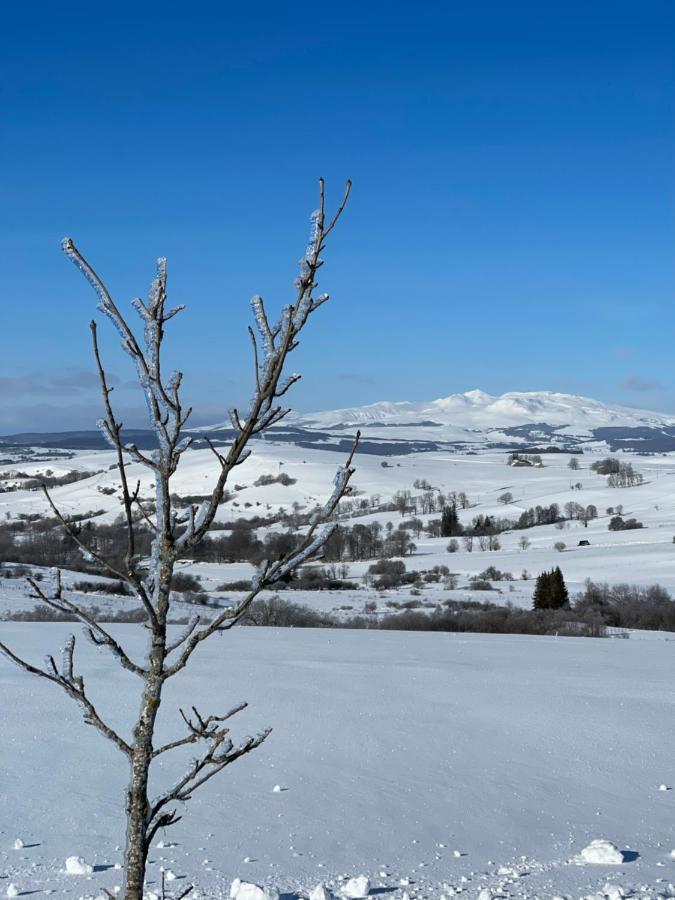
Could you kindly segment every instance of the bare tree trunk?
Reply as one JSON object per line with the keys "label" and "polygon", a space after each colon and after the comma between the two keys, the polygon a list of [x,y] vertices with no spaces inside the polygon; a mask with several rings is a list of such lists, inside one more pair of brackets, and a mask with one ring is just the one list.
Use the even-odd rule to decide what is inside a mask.
{"label": "bare tree trunk", "polygon": [[[161,701],[162,677],[152,673],[148,678],[147,685],[143,697],[140,715],[134,731],[134,742],[132,746],[131,769],[131,779],[127,794],[127,826],[125,860],[124,900],[142,900],[143,894],[147,856],[149,848],[150,804],[148,792],[149,773],[153,755],[152,737],[157,713]],[[153,656],[156,649],[153,645]]]}
{"label": "bare tree trunk", "polygon": [[145,880],[145,872],[148,849],[147,832],[149,799],[148,794],[148,781],[150,758],[146,752],[135,749],[132,763],[131,780],[127,795],[127,824],[126,845],[124,859],[124,900],[142,900]]}

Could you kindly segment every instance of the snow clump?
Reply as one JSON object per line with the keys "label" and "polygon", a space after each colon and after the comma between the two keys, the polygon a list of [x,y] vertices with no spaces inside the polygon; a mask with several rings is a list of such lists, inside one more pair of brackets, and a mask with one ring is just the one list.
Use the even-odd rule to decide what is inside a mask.
{"label": "snow clump", "polygon": [[359,900],[368,896],[370,889],[370,882],[367,876],[362,875],[350,878],[342,888],[341,893],[350,900]]}
{"label": "snow clump", "polygon": [[320,883],[309,893],[309,900],[334,900],[334,896],[331,890],[324,885]]}
{"label": "snow clump", "polygon": [[607,840],[601,839],[595,839],[581,851],[580,857],[583,862],[595,864],[608,864],[615,865],[623,863],[623,856],[615,844]]}
{"label": "snow clump", "polygon": [[66,858],[65,865],[65,872],[72,875],[89,875],[93,874],[93,866],[85,862],[85,861],[82,857],[74,856]]}
{"label": "snow clump", "polygon": [[279,900],[279,894],[274,888],[264,888],[252,883],[236,878],[231,885],[229,894],[230,900]]}

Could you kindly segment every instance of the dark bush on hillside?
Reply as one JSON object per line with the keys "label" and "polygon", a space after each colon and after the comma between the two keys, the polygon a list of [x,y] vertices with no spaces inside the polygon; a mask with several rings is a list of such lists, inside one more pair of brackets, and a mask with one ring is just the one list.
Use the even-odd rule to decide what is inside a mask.
{"label": "dark bush on hillside", "polygon": [[489,566],[476,577],[488,581],[514,581],[513,575],[509,572],[503,572],[500,570],[493,566]]}
{"label": "dark bush on hillside", "polygon": [[171,584],[171,589],[176,592],[183,593],[190,591],[195,592],[202,592],[202,587],[199,580],[194,576],[188,573],[180,572],[175,572]]}
{"label": "dark bush on hillside", "polygon": [[306,607],[283,600],[276,595],[268,599],[254,600],[240,621],[240,624],[250,626],[293,627],[307,628],[312,627],[337,627],[338,623],[334,618]]}
{"label": "dark bush on hillside", "polygon": [[264,474],[260,476],[254,483],[255,486],[265,486],[277,483],[287,486],[294,485],[297,481],[297,479],[293,478],[283,471],[277,475]]}
{"label": "dark bush on hillside", "polygon": [[644,587],[635,585],[623,584],[612,585],[595,583],[588,579],[583,593],[577,595],[574,605],[575,612],[585,615],[594,615],[601,619],[607,626],[638,629],[675,631],[675,601],[665,589],[659,585]]}
{"label": "dark bush on hillside", "polygon": [[608,529],[614,531],[639,529],[643,527],[643,523],[633,518],[625,520],[619,515],[612,517],[608,525]]}
{"label": "dark bush on hillside", "polygon": [[378,575],[384,575],[399,576],[406,572],[406,568],[405,563],[400,560],[395,560],[383,559],[369,566],[368,571],[369,574]]}
{"label": "dark bush on hillside", "polygon": [[132,593],[128,585],[120,580],[109,582],[95,582],[83,580],[73,583],[73,590],[83,592],[87,592],[102,593],[110,595],[119,595],[128,596]]}

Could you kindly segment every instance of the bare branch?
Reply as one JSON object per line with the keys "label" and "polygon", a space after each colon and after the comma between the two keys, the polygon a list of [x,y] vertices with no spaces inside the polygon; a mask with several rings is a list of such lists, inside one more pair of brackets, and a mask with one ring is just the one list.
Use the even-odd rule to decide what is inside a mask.
{"label": "bare branch", "polygon": [[330,519],[342,498],[348,493],[350,480],[355,470],[352,464],[360,439],[360,430],[356,435],[345,465],[339,468],[335,478],[334,490],[326,503],[313,515],[308,529],[299,546],[271,565],[266,560],[262,563],[257,575],[253,580],[251,589],[238,605],[225,610],[201,630],[195,631],[187,641],[185,648],[176,662],[165,669],[165,677],[170,678],[183,668],[198,645],[223,627],[230,627],[237,622],[259,593],[299,566],[309,558],[320,551],[333,532],[335,524],[317,535],[319,527]]}
{"label": "bare branch", "polygon": [[257,344],[253,334],[256,389],[245,422],[235,416],[235,437],[226,455],[218,455],[222,469],[213,490],[207,511],[200,525],[194,532],[177,543],[176,558],[199,542],[209,529],[215,517],[219,501],[230,473],[241,461],[251,437],[281,420],[286,413],[279,407],[273,407],[274,400],[286,392],[298,378],[292,375],[290,383],[279,386],[288,354],[298,345],[298,338],[310,315],[327,300],[327,295],[316,300],[311,296],[316,285],[315,276],[322,263],[320,253],[325,245],[325,239],[340,218],[349,197],[351,182],[347,183],[341,204],[329,225],[325,226],[324,180],[319,181],[320,208],[312,217],[312,228],[309,245],[301,264],[300,274],[296,282],[297,292],[294,304],[285,307],[277,325],[271,327],[262,297],[255,296],[252,301],[256,324],[262,340],[263,360],[259,361]]}
{"label": "bare branch", "polygon": [[154,819],[167,804],[174,802],[188,801],[195,790],[236,760],[260,746],[272,732],[268,728],[256,736],[247,738],[238,747],[227,737],[228,729],[218,729],[210,746],[201,757],[195,760],[187,771],[174,786],[155,800],[151,807],[150,820]]}
{"label": "bare branch", "polygon": [[[72,648],[66,650],[65,673],[59,674],[52,656],[48,658],[51,671],[47,671],[36,667],[14,654],[5,644],[0,642],[0,651],[8,659],[18,667],[29,674],[43,678],[59,686],[73,699],[80,704],[83,709],[85,723],[94,726],[114,743],[128,756],[132,755],[131,747],[109,726],[101,719],[96,709],[85,693],[83,680],[81,676],[73,676],[72,660],[75,640],[71,635]],[[71,677],[69,681],[68,671]]]}

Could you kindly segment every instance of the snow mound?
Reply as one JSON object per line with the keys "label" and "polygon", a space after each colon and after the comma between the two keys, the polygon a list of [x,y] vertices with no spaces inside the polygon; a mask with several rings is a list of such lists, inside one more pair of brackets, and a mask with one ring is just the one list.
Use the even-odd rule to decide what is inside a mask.
{"label": "snow mound", "polygon": [[6,896],[12,898],[19,896],[19,890],[14,883],[10,883],[8,887],[6,892]]}
{"label": "snow mound", "polygon": [[623,856],[615,844],[607,840],[601,839],[595,839],[581,851],[580,857],[583,862],[595,864],[614,865],[623,863]]}
{"label": "snow mound", "polygon": [[367,876],[361,875],[352,878],[348,880],[341,890],[342,895],[350,900],[359,900],[368,896],[370,889],[370,882]]}
{"label": "snow mound", "polygon": [[82,857],[76,856],[71,856],[66,859],[65,864],[65,872],[72,875],[89,875],[93,874],[93,866],[87,863]]}
{"label": "snow mound", "polygon": [[622,900],[622,898],[626,897],[626,891],[619,885],[608,882],[605,885],[603,889],[603,893],[607,900]]}
{"label": "snow mound", "polygon": [[23,840],[21,838],[17,838],[14,842],[13,847],[15,850],[19,850],[24,848],[25,845]]}
{"label": "snow mound", "polygon": [[279,900],[279,893],[274,889],[260,886],[237,878],[231,884],[229,895],[230,900]]}
{"label": "snow mound", "polygon": [[309,900],[334,900],[334,896],[331,890],[324,885],[320,883],[309,893]]}

